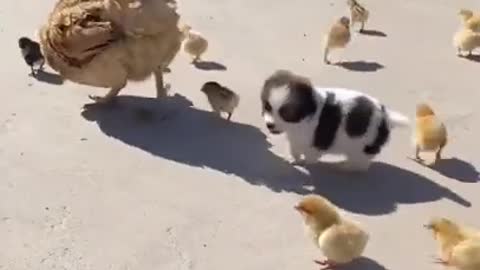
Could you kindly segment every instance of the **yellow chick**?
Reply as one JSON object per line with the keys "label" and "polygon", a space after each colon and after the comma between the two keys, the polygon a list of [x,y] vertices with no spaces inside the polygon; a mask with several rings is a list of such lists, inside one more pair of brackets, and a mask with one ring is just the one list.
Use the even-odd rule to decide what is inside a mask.
{"label": "yellow chick", "polygon": [[469,29],[476,32],[480,32],[480,14],[474,14],[472,10],[466,9],[460,9],[459,14],[462,19],[463,26],[467,29]]}
{"label": "yellow chick", "polygon": [[436,262],[447,266],[454,267],[460,270],[480,270],[480,239],[474,231],[466,227],[462,227],[449,219],[443,218],[432,218],[428,224],[423,226],[432,231],[435,239],[439,242],[440,248],[440,258],[436,260]]}
{"label": "yellow chick", "polygon": [[239,96],[234,92],[226,87],[223,86],[218,83],[213,81],[209,81],[202,86],[201,91],[206,94],[209,102],[212,108],[217,114],[221,115],[222,111],[228,114],[227,120],[231,120],[230,119],[233,113],[239,103]]}
{"label": "yellow chick", "polygon": [[193,59],[192,63],[201,61],[201,57],[206,51],[208,47],[208,41],[200,33],[195,31],[188,25],[184,25],[181,30],[185,38],[184,47],[184,51],[189,54],[190,54]]}
{"label": "yellow chick", "polygon": [[435,114],[430,106],[424,103],[417,104],[416,113],[415,148],[416,146],[415,157],[418,160],[422,160],[419,155],[422,150],[428,152],[435,151],[436,153],[435,162],[441,159],[441,154],[443,149],[447,143],[447,131],[445,125],[438,118]]}
{"label": "yellow chick", "polygon": [[350,26],[350,18],[343,16],[335,22],[331,27],[328,34],[325,36],[324,43],[325,48],[324,49],[324,63],[328,64],[332,63],[328,60],[328,56],[331,49],[345,48],[348,43],[349,43],[351,38],[350,29],[349,24]]}
{"label": "yellow chick", "polygon": [[355,23],[360,23],[361,25],[359,32],[363,32],[365,24],[368,20],[369,16],[369,11],[355,0],[347,0],[347,3],[350,9],[351,18],[351,26],[353,27]]}
{"label": "yellow chick", "polygon": [[463,28],[456,32],[453,38],[453,44],[454,46],[457,50],[457,55],[459,56],[463,56],[463,52],[466,51],[468,52],[468,56],[472,55],[472,51],[476,48],[480,47],[480,33],[472,31],[471,29]]}
{"label": "yellow chick", "polygon": [[302,216],[304,220],[305,229],[308,236],[312,239],[314,243],[321,251],[327,260],[319,261],[315,261],[316,263],[324,266],[323,270],[328,269],[332,269],[339,265],[348,263],[361,256],[369,239],[369,234],[356,222],[347,219],[340,215],[336,207],[329,201],[323,197],[316,195],[307,195],[294,207]]}

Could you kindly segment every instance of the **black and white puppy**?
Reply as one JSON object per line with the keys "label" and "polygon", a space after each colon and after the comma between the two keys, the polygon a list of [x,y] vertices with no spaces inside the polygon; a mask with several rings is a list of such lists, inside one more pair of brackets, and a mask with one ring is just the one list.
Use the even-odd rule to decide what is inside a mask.
{"label": "black and white puppy", "polygon": [[262,112],[267,127],[271,133],[276,134],[285,133],[290,145],[290,150],[293,160],[293,164],[302,165],[314,163],[324,154],[346,155],[345,169],[353,171],[367,171],[372,160],[388,142],[392,127],[409,125],[409,120],[406,116],[388,109],[376,99],[358,91],[340,88],[322,88],[313,86],[310,80],[286,70],[278,70],[265,80],[261,95],[261,99],[263,107]]}

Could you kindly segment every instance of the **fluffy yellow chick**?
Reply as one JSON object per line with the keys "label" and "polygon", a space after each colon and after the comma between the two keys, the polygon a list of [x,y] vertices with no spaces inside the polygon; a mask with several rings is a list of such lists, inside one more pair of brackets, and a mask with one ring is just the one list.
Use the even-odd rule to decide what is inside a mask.
{"label": "fluffy yellow chick", "polygon": [[331,49],[345,48],[348,43],[349,43],[351,38],[350,29],[349,24],[350,26],[350,18],[343,16],[335,22],[331,27],[328,34],[325,36],[324,45],[325,46],[324,53],[324,63],[328,64],[332,63],[328,60],[328,56]]}
{"label": "fluffy yellow chick", "polygon": [[361,256],[369,239],[369,234],[356,222],[347,219],[339,214],[337,209],[329,200],[317,195],[306,195],[294,208],[302,215],[307,235],[312,239],[314,243],[322,252],[326,259],[322,261],[315,261],[317,264],[324,265],[323,270],[328,269],[333,269],[338,265],[348,263]]}
{"label": "fluffy yellow chick", "polygon": [[192,63],[193,63],[201,61],[201,57],[206,51],[208,47],[208,42],[200,33],[193,30],[192,30],[191,26],[187,25],[184,25],[181,30],[186,40],[185,39],[184,48],[185,52],[191,55],[193,59]]}
{"label": "fluffy yellow chick", "polygon": [[233,113],[239,103],[239,96],[234,92],[226,87],[223,86],[218,83],[213,81],[209,81],[202,86],[201,91],[206,94],[209,102],[212,108],[217,114],[221,115],[222,111],[228,114],[227,120],[231,120],[230,119]]}
{"label": "fluffy yellow chick", "polygon": [[473,10],[466,9],[462,9],[458,12],[462,20],[463,26],[467,29],[469,29],[476,32],[480,32],[480,14],[474,14]]}
{"label": "fluffy yellow chick", "polygon": [[424,103],[417,104],[416,113],[415,147],[416,145],[415,158],[418,160],[422,160],[419,155],[421,151],[429,152],[434,151],[436,152],[435,162],[441,159],[441,153],[443,149],[447,143],[447,131],[445,125],[438,118],[435,114],[430,106]]}
{"label": "fluffy yellow chick", "polygon": [[453,38],[453,44],[454,46],[457,50],[457,54],[458,56],[462,56],[464,51],[468,51],[468,56],[471,55],[472,51],[476,48],[480,47],[480,33],[472,31],[471,29],[463,28],[456,32]]}
{"label": "fluffy yellow chick", "polygon": [[360,23],[361,27],[359,31],[362,32],[364,29],[365,24],[368,20],[369,16],[369,11],[355,0],[347,0],[347,3],[350,9],[351,19],[351,26],[353,27],[355,23]]}
{"label": "fluffy yellow chick", "polygon": [[440,258],[436,260],[436,262],[462,270],[480,270],[480,238],[478,238],[478,234],[471,229],[463,227],[448,219],[444,218],[433,218],[429,223],[425,225],[426,228],[432,230],[435,238],[440,243]]}

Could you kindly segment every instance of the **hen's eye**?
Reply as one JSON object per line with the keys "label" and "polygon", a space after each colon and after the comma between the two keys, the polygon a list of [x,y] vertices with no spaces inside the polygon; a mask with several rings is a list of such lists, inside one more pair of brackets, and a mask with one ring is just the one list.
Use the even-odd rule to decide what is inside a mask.
{"label": "hen's eye", "polygon": [[272,108],[269,102],[265,102],[264,105],[264,110],[268,112],[271,112],[272,110]]}
{"label": "hen's eye", "polygon": [[88,14],[88,16],[87,14],[85,18],[87,21],[91,21],[96,22],[100,21],[100,17],[99,16],[91,15],[93,14]]}

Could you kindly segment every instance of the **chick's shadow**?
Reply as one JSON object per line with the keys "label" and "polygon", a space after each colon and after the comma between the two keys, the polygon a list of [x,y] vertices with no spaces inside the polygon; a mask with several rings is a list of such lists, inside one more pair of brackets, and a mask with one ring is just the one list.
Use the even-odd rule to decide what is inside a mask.
{"label": "chick's shadow", "polygon": [[375,72],[385,67],[381,64],[376,62],[358,61],[344,61],[336,64],[338,66],[350,71],[363,72]]}
{"label": "chick's shadow", "polygon": [[455,158],[443,159],[439,160],[434,164],[428,167],[449,178],[455,179],[461,182],[472,183],[477,183],[480,179],[480,174],[475,167],[471,164],[463,160],[453,157]]}
{"label": "chick's shadow", "polygon": [[[271,146],[266,136],[259,128],[251,125],[227,121],[207,111],[196,109],[188,99],[177,94],[176,96],[159,100],[152,98],[129,96],[119,96],[114,107],[87,107],[82,114],[88,120],[95,121],[102,132],[129,145],[139,148],[156,156],[195,167],[206,167],[239,177],[250,184],[264,186],[275,192],[291,192],[303,195],[313,193],[323,195],[345,210],[370,215],[382,215],[395,211],[398,203],[418,203],[438,200],[445,197],[465,205],[470,204],[453,192],[418,174],[384,163],[376,163],[365,176],[349,176],[326,169],[320,163],[306,169],[291,166],[289,162],[270,151]],[[135,121],[138,109],[152,111],[148,113],[150,121]]]}
{"label": "chick's shadow", "polygon": [[195,68],[206,71],[223,71],[227,70],[227,67],[224,65],[220,63],[212,61],[196,61],[192,63],[195,67]]}
{"label": "chick's shadow", "polygon": [[36,80],[50,84],[57,85],[61,85],[64,83],[64,79],[60,75],[53,73],[48,72],[43,70],[39,70],[35,75],[34,77]]}
{"label": "chick's shadow", "polygon": [[[95,121],[104,133],[127,144],[141,149],[156,156],[195,167],[207,167],[228,174],[233,174],[254,185],[266,186],[270,189],[277,192],[287,191],[304,194],[308,191],[303,187],[309,176],[293,167],[285,160],[270,151],[271,144],[267,140],[266,135],[258,128],[250,125],[234,122],[233,118],[231,123],[210,112],[194,108],[192,102],[179,94],[175,96],[162,99],[128,96],[119,96],[113,107],[87,107],[82,114],[87,120]],[[151,112],[150,121],[136,121],[140,107],[142,111],[148,110]]]}
{"label": "chick's shadow", "polygon": [[361,257],[357,259],[348,264],[344,265],[338,267],[338,270],[388,270],[385,267],[376,261],[372,259],[365,257]]}

